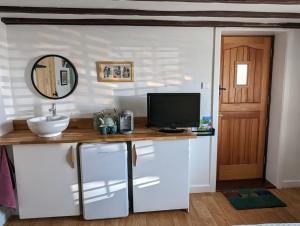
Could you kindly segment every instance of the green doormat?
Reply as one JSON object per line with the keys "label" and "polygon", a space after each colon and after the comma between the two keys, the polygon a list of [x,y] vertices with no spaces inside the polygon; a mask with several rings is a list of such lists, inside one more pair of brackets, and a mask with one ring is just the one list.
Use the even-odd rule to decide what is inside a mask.
{"label": "green doormat", "polygon": [[265,189],[235,189],[233,190],[223,190],[222,192],[224,195],[229,201],[235,209],[239,210],[252,209],[263,208],[284,207],[287,205],[284,203],[269,191]]}

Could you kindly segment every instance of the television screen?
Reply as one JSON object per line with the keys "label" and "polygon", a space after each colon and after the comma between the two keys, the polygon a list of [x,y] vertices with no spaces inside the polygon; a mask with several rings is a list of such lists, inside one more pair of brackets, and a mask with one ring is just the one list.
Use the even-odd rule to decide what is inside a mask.
{"label": "television screen", "polygon": [[147,111],[148,127],[158,127],[162,128],[164,127],[168,128],[185,127],[198,127],[200,120],[200,93],[148,93],[147,98]]}

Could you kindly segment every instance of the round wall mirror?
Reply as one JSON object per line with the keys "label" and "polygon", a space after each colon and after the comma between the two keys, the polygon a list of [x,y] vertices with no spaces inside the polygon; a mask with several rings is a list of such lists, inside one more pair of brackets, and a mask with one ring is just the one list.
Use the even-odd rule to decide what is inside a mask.
{"label": "round wall mirror", "polygon": [[76,70],[73,64],[69,60],[64,57],[57,55],[47,55],[38,59],[34,65],[31,72],[31,77],[32,83],[35,89],[43,96],[47,98],[54,99],[61,99],[66,97],[72,93],[75,89],[77,85],[78,81],[78,75]]}

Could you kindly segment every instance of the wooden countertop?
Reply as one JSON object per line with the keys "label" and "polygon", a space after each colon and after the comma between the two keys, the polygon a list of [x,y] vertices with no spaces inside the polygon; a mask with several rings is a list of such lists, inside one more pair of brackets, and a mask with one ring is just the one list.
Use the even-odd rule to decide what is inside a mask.
{"label": "wooden countertop", "polygon": [[162,133],[152,129],[144,128],[136,128],[133,134],[127,135],[120,134],[112,135],[100,135],[98,131],[93,129],[87,128],[84,129],[80,128],[69,128],[60,135],[56,137],[48,138],[43,138],[39,137],[27,129],[19,130],[21,129],[15,130],[5,135],[0,137],[0,145],[30,144],[40,144],[63,143],[81,143],[104,142],[113,142],[128,141],[151,140],[166,140],[185,139],[196,138],[196,135],[190,132],[176,134],[172,134]]}

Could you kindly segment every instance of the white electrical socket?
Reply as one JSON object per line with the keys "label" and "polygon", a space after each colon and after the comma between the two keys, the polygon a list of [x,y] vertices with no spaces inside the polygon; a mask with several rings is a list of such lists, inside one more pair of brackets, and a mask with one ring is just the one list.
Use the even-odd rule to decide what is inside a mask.
{"label": "white electrical socket", "polygon": [[202,90],[206,90],[210,89],[210,83],[205,82],[201,82],[201,88]]}

